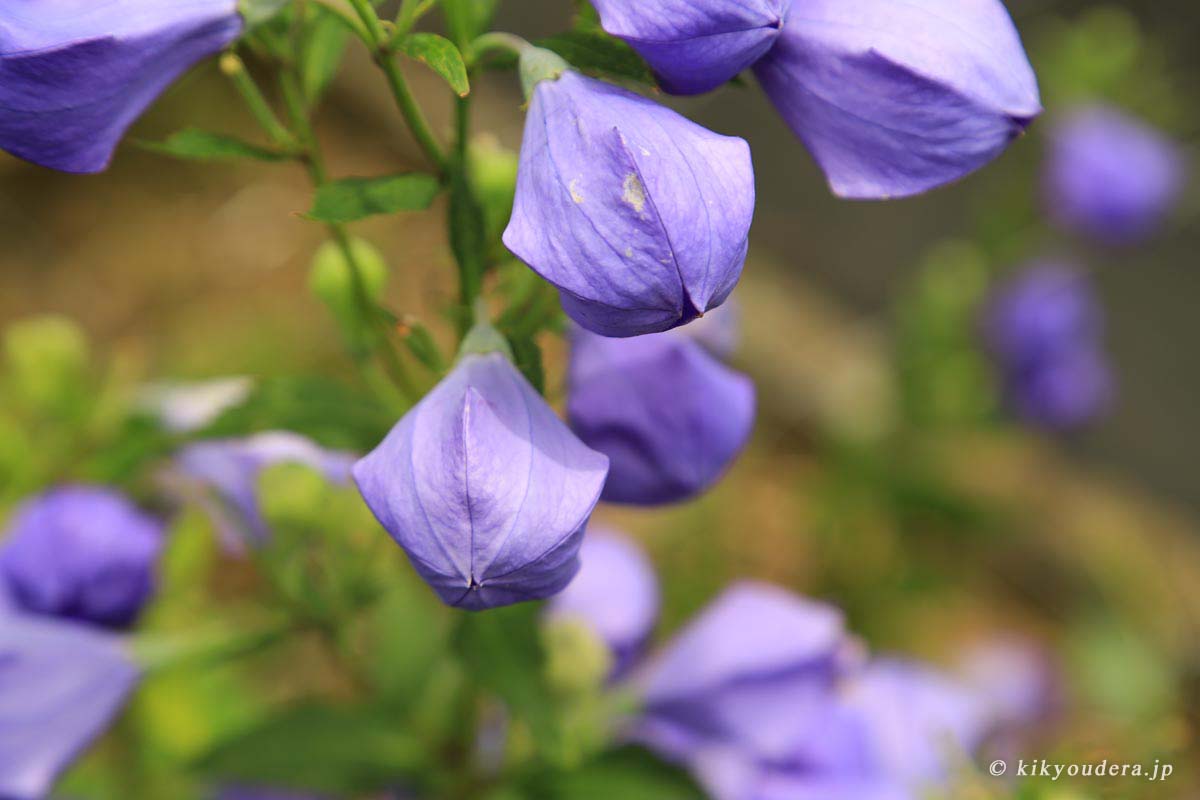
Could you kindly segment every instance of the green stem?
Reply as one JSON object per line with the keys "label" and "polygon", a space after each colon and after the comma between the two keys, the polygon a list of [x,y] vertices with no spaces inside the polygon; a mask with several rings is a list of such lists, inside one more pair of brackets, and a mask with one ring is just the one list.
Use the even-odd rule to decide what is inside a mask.
{"label": "green stem", "polygon": [[533,46],[530,42],[517,35],[504,32],[488,32],[476,38],[470,47],[469,60],[473,64],[485,55],[492,52],[509,52],[519,57]]}
{"label": "green stem", "polygon": [[396,61],[393,43],[369,0],[349,0],[356,13],[366,28],[368,39],[367,43],[372,51],[374,59],[384,73],[395,102],[419,146],[441,175],[446,175],[447,162],[440,145]]}
{"label": "green stem", "polygon": [[241,95],[248,109],[260,125],[276,145],[290,151],[297,149],[297,142],[289,130],[281,123],[255,82],[246,69],[243,61],[235,53],[225,53],[220,60],[220,69],[232,82]]}

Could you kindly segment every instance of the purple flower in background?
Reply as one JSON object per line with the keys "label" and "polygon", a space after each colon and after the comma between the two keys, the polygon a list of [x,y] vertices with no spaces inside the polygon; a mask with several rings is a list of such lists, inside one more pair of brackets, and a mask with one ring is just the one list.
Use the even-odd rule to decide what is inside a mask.
{"label": "purple flower in background", "polygon": [[757,76],[777,108],[817,160],[836,195],[854,199],[883,199],[917,194],[963,177],[997,157],[1042,111],[1036,79],[1011,19],[1000,0],[807,0],[795,4],[776,45],[755,67]]}
{"label": "purple flower in background", "polygon": [[238,36],[243,26],[235,0],[6,0],[0,7],[0,136],[0,148],[31,162],[66,172],[92,173],[104,170],[124,132],[166,88],[195,63],[221,50]]}
{"label": "purple flower in background", "polygon": [[562,590],[578,572],[580,541],[607,475],[608,459],[581,443],[502,354],[466,355],[449,375],[396,425],[383,442],[354,466],[353,476],[368,506],[413,562],[414,567],[448,605],[477,610],[548,597]]}
{"label": "purple flower in background", "polygon": [[1054,127],[1044,175],[1044,188],[1048,213],[1061,225],[1111,244],[1135,243],[1154,233],[1177,202],[1183,188],[1185,172],[1184,158],[1178,148],[1158,131],[1114,109],[1095,106],[1077,111]]}
{"label": "purple flower in background", "polygon": [[259,508],[258,479],[262,472],[270,466],[286,463],[301,464],[319,472],[333,483],[349,484],[351,477],[351,469],[356,457],[350,453],[326,450],[304,436],[286,431],[258,433],[248,438],[204,441],[189,445],[180,452],[176,463],[183,474],[212,488],[225,506],[213,509],[230,545],[237,548],[246,537],[253,543],[263,543],[270,533]]}
{"label": "purple flower in background", "polygon": [[823,708],[846,659],[847,645],[841,613],[828,606],[804,600],[786,591],[768,585],[745,583],[728,589],[694,620],[636,677],[643,696],[643,711],[632,735],[668,758],[699,767],[708,757],[734,747],[768,759],[787,759],[796,741],[811,732],[812,715]]}
{"label": "purple flower in background", "polygon": [[572,343],[568,413],[571,427],[587,445],[606,454],[612,463],[602,499],[613,502],[652,505],[684,500],[705,491],[719,479],[746,444],[754,427],[755,391],[749,378],[724,366],[695,341],[678,331],[627,339],[611,339],[576,330]]}
{"label": "purple flower in background", "polygon": [[744,140],[717,135],[646,98],[568,70],[535,86],[525,129],[514,211],[503,241],[509,249],[560,291],[565,311],[583,327],[603,335],[627,337],[667,330],[690,321],[723,303],[738,281],[746,256],[756,193],[749,149]]}
{"label": "purple flower in background", "polygon": [[713,90],[760,59],[775,43],[792,0],[659,0],[594,0],[605,31],[628,42],[653,68],[666,91],[678,94],[696,94]]}
{"label": "purple flower in background", "polygon": [[140,676],[138,669],[123,648],[121,640],[112,634],[66,621],[0,612],[0,796],[8,800],[38,800],[48,794],[56,778],[113,720]]}
{"label": "purple flower in background", "polygon": [[572,582],[549,603],[548,612],[551,618],[579,620],[588,625],[608,646],[613,656],[613,678],[622,676],[641,655],[656,622],[660,603],[658,582],[653,566],[639,545],[629,537],[612,531],[593,527],[587,532],[580,551],[581,569]]}
{"label": "purple flower in background", "polygon": [[1023,729],[1052,717],[1060,704],[1061,688],[1053,660],[1048,653],[1030,642],[1018,639],[999,639],[978,644],[966,652],[961,659],[959,673],[964,684],[968,686],[986,707],[997,733],[1004,734]]}
{"label": "purple flower in background", "polygon": [[16,511],[0,553],[0,575],[15,606],[33,613],[75,619],[107,627],[121,628],[132,624],[153,592],[155,581],[155,564],[163,543],[162,523],[140,511],[120,494],[107,489],[83,486],[68,486],[47,492],[26,502]]}
{"label": "purple flower in background", "polygon": [[1007,403],[1025,420],[1050,428],[1063,429],[1076,428],[1092,420],[1108,406],[1113,392],[1113,378],[1103,350],[1103,320],[1101,308],[1085,275],[1062,264],[1042,263],[1033,265],[997,292],[987,307],[984,325],[985,340],[998,369]]}

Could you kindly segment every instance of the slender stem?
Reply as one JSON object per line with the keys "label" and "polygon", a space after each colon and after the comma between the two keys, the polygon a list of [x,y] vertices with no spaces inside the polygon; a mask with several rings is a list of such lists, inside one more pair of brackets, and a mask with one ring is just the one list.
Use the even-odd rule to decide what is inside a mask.
{"label": "slender stem", "polygon": [[429,123],[411,91],[392,53],[388,51],[380,51],[375,57],[386,77],[393,96],[417,143],[440,174],[445,174],[447,167],[447,161]]}
{"label": "slender stem", "polygon": [[220,60],[220,69],[232,82],[241,95],[248,109],[276,145],[287,150],[294,150],[297,146],[296,140],[288,129],[281,123],[250,74],[246,69],[243,61],[235,53],[225,53]]}
{"label": "slender stem", "polygon": [[366,28],[368,39],[367,44],[371,49],[375,60],[384,73],[395,102],[419,146],[440,174],[445,175],[447,168],[447,162],[440,145],[396,61],[392,42],[384,29],[383,24],[368,0],[349,0],[352,6]]}
{"label": "slender stem", "polygon": [[519,57],[527,50],[534,46],[522,37],[513,34],[504,32],[490,32],[480,36],[471,43],[469,56],[472,64],[484,55],[490,52],[509,52]]}

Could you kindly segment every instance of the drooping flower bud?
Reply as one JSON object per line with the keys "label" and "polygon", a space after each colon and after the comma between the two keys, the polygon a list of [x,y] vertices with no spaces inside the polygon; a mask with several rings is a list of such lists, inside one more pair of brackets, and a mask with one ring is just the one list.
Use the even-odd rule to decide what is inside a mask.
{"label": "drooping flower bud", "polygon": [[608,459],[581,443],[502,354],[466,354],[455,369],[394,427],[382,443],[353,467],[354,478],[370,509],[410,558],[416,570],[448,605],[477,610],[548,597],[562,590],[577,572],[580,541],[607,475]]}
{"label": "drooping flower bud", "polygon": [[627,339],[610,339],[577,330],[572,341],[568,414],[571,427],[587,445],[607,455],[612,463],[602,499],[613,502],[653,506],[683,500],[704,492],[721,477],[746,444],[753,429],[755,414],[755,390],[749,378],[723,365],[696,342],[679,331]]}
{"label": "drooping flower bud", "polygon": [[534,87],[522,146],[515,207],[503,241],[514,254],[560,290],[564,309],[579,325],[603,335],[626,337],[663,331],[685,323],[722,304],[739,279],[746,255],[755,197],[753,173],[748,146],[743,140],[717,135],[654,102],[623,89],[567,70],[555,78],[541,80]]}
{"label": "drooping flower bud", "polygon": [[161,523],[136,508],[124,496],[107,489],[82,486],[70,486],[52,490],[28,501],[16,511],[0,553],[0,580],[4,581],[15,606],[32,613],[73,619],[119,629],[133,624],[155,587],[155,564],[162,546],[163,530]]}
{"label": "drooping flower bud", "polygon": [[1178,148],[1157,130],[1114,109],[1095,106],[1077,111],[1054,128],[1044,176],[1047,212],[1062,226],[1111,244],[1135,243],[1146,238],[1158,229],[1179,198],[1184,182],[1185,168],[1184,159]]}
{"label": "drooping flower bud", "polygon": [[594,527],[587,532],[580,552],[581,568],[574,580],[549,603],[548,614],[553,619],[578,620],[590,627],[607,645],[612,655],[613,677],[619,677],[631,667],[640,655],[650,636],[657,618],[660,600],[658,583],[652,564],[637,543],[623,534]]}
{"label": "drooping flower bud", "polygon": [[625,40],[648,62],[658,76],[663,89],[674,94],[699,94],[716,88],[753,64],[772,47],[793,0],[656,0],[595,0],[594,4],[608,33]]}
{"label": "drooping flower bud", "polygon": [[304,436],[286,431],[269,431],[241,439],[228,439],[197,442],[183,449],[177,459],[178,468],[186,476],[210,487],[215,493],[219,503],[213,506],[213,512],[229,545],[235,548],[248,539],[251,544],[262,544],[270,535],[259,504],[258,480],[264,470],[276,464],[293,463],[304,465],[320,473],[330,482],[348,484],[351,478],[350,472],[356,456],[350,453],[326,450]]}
{"label": "drooping flower bud", "polygon": [[238,36],[243,26],[235,0],[124,0],[120,2],[89,0],[6,0],[0,7],[0,126],[0,148],[31,162],[66,172],[92,173],[104,170],[124,132],[166,88],[195,63],[221,50]]}
{"label": "drooping flower bud", "polygon": [[10,800],[40,800],[48,795],[58,775],[111,723],[139,678],[139,671],[115,635],[72,622],[0,612],[0,796]]}
{"label": "drooping flower bud", "polygon": [[1000,0],[806,0],[792,9],[777,44],[755,67],[758,78],[781,114],[814,156],[836,195],[856,199],[883,199],[917,194],[965,176],[998,156],[1041,112],[1037,83],[1015,27]]}
{"label": "drooping flower bud", "polygon": [[996,294],[986,309],[984,333],[989,351],[995,361],[1007,404],[1028,422],[1056,429],[1075,428],[1092,420],[1107,407],[1113,395],[1113,377],[1104,352],[1102,310],[1083,274],[1062,264],[1034,264]]}

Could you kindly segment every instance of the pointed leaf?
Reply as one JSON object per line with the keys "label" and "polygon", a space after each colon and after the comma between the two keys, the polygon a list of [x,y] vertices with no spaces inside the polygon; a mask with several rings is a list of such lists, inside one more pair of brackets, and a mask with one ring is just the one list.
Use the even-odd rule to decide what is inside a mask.
{"label": "pointed leaf", "polygon": [[352,222],[374,215],[427,209],[439,191],[440,185],[435,177],[420,173],[411,173],[374,178],[350,178],[331,182],[319,188],[308,218],[329,223]]}

